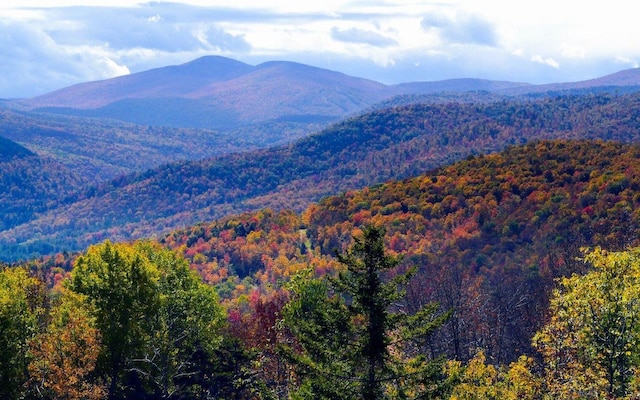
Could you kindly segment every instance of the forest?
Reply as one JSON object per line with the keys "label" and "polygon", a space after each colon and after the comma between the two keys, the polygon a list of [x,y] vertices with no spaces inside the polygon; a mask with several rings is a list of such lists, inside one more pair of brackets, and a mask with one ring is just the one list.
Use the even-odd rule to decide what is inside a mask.
{"label": "forest", "polygon": [[[33,188],[23,192],[25,203],[8,199],[14,209],[0,232],[0,260],[13,261],[66,251],[79,251],[94,243],[108,239],[113,241],[139,239],[164,234],[176,229],[238,213],[263,209],[304,211],[308,206],[324,197],[397,179],[409,178],[474,155],[488,154],[531,141],[547,139],[600,139],[630,143],[639,140],[640,94],[567,95],[531,99],[466,102],[457,101],[409,104],[371,111],[354,117],[291,144],[260,150],[228,154],[203,160],[174,162],[100,183],[88,184],[70,179],[76,186],[44,191],[37,166],[20,168],[29,177],[18,187]],[[10,162],[0,173],[7,171],[7,181],[22,179]],[[91,172],[81,169],[70,176],[91,177]],[[127,158],[138,159],[135,152]],[[44,192],[51,196],[39,196]]]}
{"label": "forest", "polygon": [[79,252],[62,253],[8,266],[0,272],[0,321],[2,398],[77,399],[342,399],[632,399],[640,390],[639,255],[640,145],[614,140],[537,140],[510,146],[498,153],[467,155],[465,159],[410,178],[395,180],[325,198],[299,211],[264,208],[174,230],[154,240],[123,242],[104,241]]}

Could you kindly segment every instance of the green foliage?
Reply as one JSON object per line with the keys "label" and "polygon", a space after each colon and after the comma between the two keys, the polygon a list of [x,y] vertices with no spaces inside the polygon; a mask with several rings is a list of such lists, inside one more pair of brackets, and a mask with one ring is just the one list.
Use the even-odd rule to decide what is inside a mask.
{"label": "green foliage", "polygon": [[18,399],[24,394],[28,377],[27,367],[30,360],[28,350],[29,342],[37,332],[39,323],[39,317],[43,311],[43,303],[39,297],[41,285],[37,280],[29,276],[23,268],[5,268],[0,271],[0,383],[0,397],[4,399]]}
{"label": "green foliage", "polygon": [[109,398],[133,396],[142,397],[144,392],[169,397],[195,390],[205,390],[200,379],[205,372],[201,370],[208,364],[221,341],[221,332],[224,316],[214,289],[201,283],[200,279],[189,267],[183,258],[170,251],[149,243],[123,244],[106,243],[88,249],[86,253],[78,258],[68,283],[69,290],[85,295],[94,312],[97,326],[102,339],[102,347],[96,367],[97,372],[107,383]]}
{"label": "green foliage", "polygon": [[[439,315],[434,308],[426,308],[412,316],[391,310],[392,306],[405,295],[404,288],[413,271],[396,275],[385,283],[383,278],[397,268],[400,258],[385,254],[382,229],[370,226],[364,229],[362,238],[355,238],[355,243],[347,253],[338,255],[338,259],[346,269],[334,279],[307,279],[303,275],[292,281],[293,300],[283,309],[284,322],[295,338],[295,345],[286,349],[301,379],[300,388],[296,395],[302,398],[356,398],[369,399],[421,397],[439,385],[436,366],[439,361],[430,361],[421,356],[412,359],[407,352],[412,341],[429,335],[448,318],[449,314]],[[298,353],[294,350],[297,345],[302,350]]]}

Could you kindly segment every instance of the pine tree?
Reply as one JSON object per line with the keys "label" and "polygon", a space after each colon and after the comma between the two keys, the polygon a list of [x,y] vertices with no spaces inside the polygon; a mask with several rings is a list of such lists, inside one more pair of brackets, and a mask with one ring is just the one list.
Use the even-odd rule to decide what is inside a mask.
{"label": "pine tree", "polygon": [[[336,277],[325,279],[310,279],[306,276],[301,276],[291,282],[292,299],[283,312],[285,324],[297,341],[286,349],[294,364],[301,382],[295,396],[300,398],[363,399],[367,400],[391,398],[419,398],[442,389],[438,380],[441,373],[441,360],[429,360],[423,355],[413,353],[414,341],[424,339],[449,318],[450,313],[438,313],[438,305],[430,304],[413,316],[393,309],[405,295],[404,288],[416,269],[397,274],[401,258],[387,255],[384,248],[384,229],[370,226],[364,228],[362,237],[355,238],[355,243],[346,253],[337,255],[338,260],[346,269]],[[384,278],[395,274],[391,279]]]}

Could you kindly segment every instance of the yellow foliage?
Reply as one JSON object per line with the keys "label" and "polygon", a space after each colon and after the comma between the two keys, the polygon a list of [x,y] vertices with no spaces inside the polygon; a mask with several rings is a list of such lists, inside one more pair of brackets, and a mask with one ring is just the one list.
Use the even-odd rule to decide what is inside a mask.
{"label": "yellow foliage", "polygon": [[500,368],[487,364],[485,354],[481,350],[465,367],[458,361],[448,361],[445,371],[451,380],[459,382],[453,388],[450,400],[516,400],[537,399],[540,395],[540,384],[529,368],[532,362],[528,357],[522,356],[518,361],[511,364],[508,369]]}

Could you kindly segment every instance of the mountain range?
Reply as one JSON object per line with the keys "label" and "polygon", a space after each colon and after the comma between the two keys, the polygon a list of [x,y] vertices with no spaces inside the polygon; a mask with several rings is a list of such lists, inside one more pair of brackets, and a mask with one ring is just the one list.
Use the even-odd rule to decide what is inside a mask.
{"label": "mountain range", "polygon": [[1,166],[0,259],[13,260],[59,251],[78,250],[103,239],[122,240],[154,236],[184,226],[238,212],[268,207],[300,211],[322,197],[387,181],[407,178],[476,154],[485,154],[538,139],[600,139],[634,142],[639,140],[640,94],[640,70],[635,69],[584,82],[544,85],[467,79],[387,85],[305,65],[286,62],[270,62],[254,66],[221,57],[205,57],[192,62],[96,82],[88,82],[29,99],[3,102],[0,110]]}
{"label": "mountain range", "polygon": [[633,69],[582,82],[536,85],[524,83],[464,78],[432,82],[414,82],[389,85],[328,70],[291,62],[273,61],[254,66],[220,56],[208,56],[177,66],[170,66],[100,81],[83,83],[18,102],[25,109],[80,116],[112,118],[139,124],[223,130],[276,121],[333,122],[398,95],[483,91],[508,95],[517,95],[602,87],[640,87],[640,69]]}

